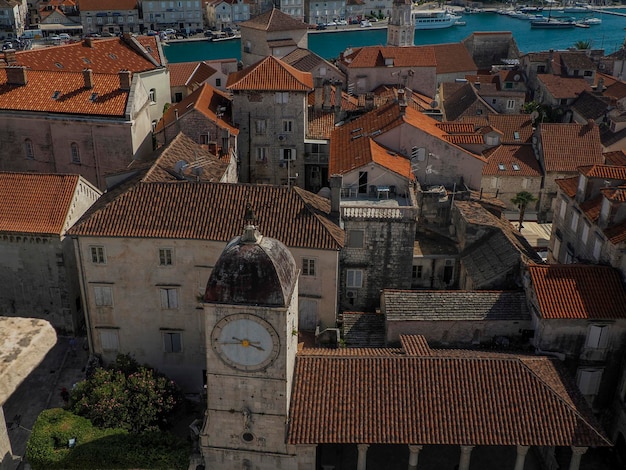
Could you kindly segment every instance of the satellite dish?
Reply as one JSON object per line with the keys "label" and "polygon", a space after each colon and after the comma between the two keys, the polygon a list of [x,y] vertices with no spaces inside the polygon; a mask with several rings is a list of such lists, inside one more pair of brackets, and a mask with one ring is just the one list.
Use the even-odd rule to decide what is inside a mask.
{"label": "satellite dish", "polygon": [[530,116],[533,121],[537,119],[539,116],[539,112],[536,110],[532,112]]}
{"label": "satellite dish", "polygon": [[431,109],[434,109],[438,107],[438,102],[436,100],[432,100],[434,101],[431,101],[430,105]]}
{"label": "satellite dish", "polygon": [[199,166],[195,167],[191,170],[191,171],[194,176],[199,177],[201,176],[203,172],[203,168]]}
{"label": "satellite dish", "polygon": [[174,167],[174,169],[175,173],[180,174],[182,174],[183,170],[188,166],[188,163],[184,160],[180,160],[178,161],[177,161]]}
{"label": "satellite dish", "polygon": [[516,82],[518,82],[521,78],[522,77],[518,74],[516,74],[513,76],[513,80]]}

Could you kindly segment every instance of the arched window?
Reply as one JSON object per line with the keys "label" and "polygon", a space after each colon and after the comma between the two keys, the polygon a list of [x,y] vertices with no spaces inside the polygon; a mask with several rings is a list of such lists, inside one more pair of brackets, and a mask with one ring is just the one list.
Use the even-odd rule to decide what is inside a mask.
{"label": "arched window", "polygon": [[72,163],[80,163],[80,154],[78,144],[74,142],[72,142],[70,148],[71,146],[71,159]]}
{"label": "arched window", "polygon": [[149,92],[149,100],[153,103],[157,102],[156,101],[156,90],[155,88],[151,88]]}
{"label": "arched window", "polygon": [[24,147],[25,155],[27,159],[34,159],[34,149],[33,145],[32,140],[28,139],[25,139],[24,143]]}

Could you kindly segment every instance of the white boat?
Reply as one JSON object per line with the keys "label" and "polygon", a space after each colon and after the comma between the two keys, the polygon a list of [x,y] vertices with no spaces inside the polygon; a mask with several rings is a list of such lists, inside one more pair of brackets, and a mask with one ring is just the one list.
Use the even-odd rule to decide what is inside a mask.
{"label": "white boat", "polygon": [[597,25],[602,23],[602,19],[594,17],[588,17],[590,18],[586,18],[583,20],[583,24],[590,25]]}
{"label": "white boat", "polygon": [[413,13],[415,24],[415,30],[422,30],[447,28],[453,26],[462,17],[454,15],[447,11],[443,10],[414,10]]}
{"label": "white boat", "polygon": [[574,4],[567,5],[563,7],[563,11],[566,13],[582,13],[587,12],[591,9],[590,5],[583,3],[577,2]]}

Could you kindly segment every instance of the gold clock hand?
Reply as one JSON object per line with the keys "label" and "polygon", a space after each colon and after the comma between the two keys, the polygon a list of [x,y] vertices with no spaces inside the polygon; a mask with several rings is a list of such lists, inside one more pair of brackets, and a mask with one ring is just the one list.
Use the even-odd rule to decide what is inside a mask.
{"label": "gold clock hand", "polygon": [[242,346],[246,347],[250,346],[258,350],[263,351],[265,350],[260,345],[259,347],[260,341],[251,341],[247,339],[242,339],[244,340],[234,337],[232,337],[232,339],[239,342]]}

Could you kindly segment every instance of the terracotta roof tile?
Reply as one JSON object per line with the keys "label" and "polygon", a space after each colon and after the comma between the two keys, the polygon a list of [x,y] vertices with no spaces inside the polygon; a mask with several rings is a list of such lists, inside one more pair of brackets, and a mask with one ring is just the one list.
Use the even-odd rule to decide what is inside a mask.
{"label": "terracotta roof tile", "polygon": [[626,166],[626,152],[623,150],[618,150],[615,151],[604,153],[605,164],[609,165],[622,166]]}
{"label": "terracotta roof tile", "polygon": [[546,172],[575,172],[579,166],[603,163],[602,149],[598,127],[592,123],[583,125],[574,123],[567,124],[557,123],[543,123],[540,127],[540,132],[543,151],[544,163]]}
{"label": "terracotta roof tile", "polygon": [[86,88],[83,73],[73,72],[27,70],[27,84],[22,86],[7,84],[7,69],[0,69],[0,109],[7,110],[34,111],[69,114],[79,114],[97,116],[124,116],[129,94],[129,90],[120,90],[120,80],[118,74],[93,73],[93,88]]}
{"label": "terracotta roof tile", "polygon": [[626,297],[619,272],[611,267],[591,265],[536,265],[528,266],[541,317],[545,319],[611,319],[626,318]]}
{"label": "terracotta roof tile", "polygon": [[342,350],[304,350],[297,356],[287,441],[291,444],[354,443],[389,444],[421,444],[590,446],[610,446],[609,441],[560,365],[548,358],[510,355],[491,355],[468,351],[454,352],[430,350],[424,342],[403,338],[405,350],[346,349]]}
{"label": "terracotta roof tile", "polygon": [[[502,132],[502,143],[511,144],[530,143],[532,138],[533,133],[532,118],[527,114],[488,114],[488,123],[494,128]],[[515,137],[517,133],[518,138]]]}
{"label": "terracotta roof tile", "polygon": [[626,241],[626,221],[620,223],[607,228],[604,230],[604,234],[610,242],[614,244],[618,244],[622,243]]}
{"label": "terracotta roof tile", "polygon": [[315,110],[313,107],[309,107],[308,112],[308,128],[306,137],[310,139],[320,139],[329,140],[332,133],[335,127],[335,115],[334,111]]}
{"label": "terracotta roof tile", "polygon": [[620,185],[621,186],[604,188],[600,190],[603,196],[610,201],[615,202],[621,203],[626,202],[626,186]]}
{"label": "terracotta roof tile", "polygon": [[475,125],[471,123],[459,122],[443,122],[435,125],[445,132],[449,134],[467,134],[474,133],[475,129]]}
{"label": "terracotta roof tile", "polygon": [[11,232],[61,235],[67,218],[79,179],[79,175],[15,173],[0,172],[0,225],[0,232]]}
{"label": "terracotta roof tile", "polygon": [[626,180],[626,166],[604,165],[599,165],[592,165],[582,166],[578,168],[578,171],[589,178],[613,179],[616,180]]}
{"label": "terracotta roof tile", "polygon": [[489,155],[488,162],[483,168],[482,175],[520,176],[518,177],[542,177],[542,172],[539,163],[535,157],[532,147],[528,145],[500,145],[496,150]]}
{"label": "terracotta roof tile", "polygon": [[448,44],[439,44],[431,46],[433,47],[436,59],[436,70],[437,74],[443,74],[459,72],[477,72],[477,67],[468,50],[462,43],[450,43]]}
{"label": "terracotta roof tile", "polygon": [[[121,37],[80,42],[64,45],[26,51],[20,51],[16,53],[16,65],[23,65],[34,70],[40,70],[57,71],[61,70],[78,72],[90,67],[95,73],[117,73],[121,70],[129,70],[133,72],[140,72],[155,69],[155,64],[145,56],[128,46]],[[135,40],[142,41],[147,45],[152,44],[157,49],[155,37],[139,36]],[[150,56],[154,59],[155,55],[151,53]]]}
{"label": "terracotta roof tile", "polygon": [[[155,129],[157,132],[170,125],[187,114],[195,111],[200,113],[218,126],[223,129],[227,129],[231,134],[238,135],[239,130],[227,121],[230,114],[231,102],[230,96],[206,83],[204,83],[181,101],[169,107]],[[216,113],[218,107],[225,107],[226,109],[218,120]]]}
{"label": "terracotta roof tile", "polygon": [[259,229],[263,235],[278,239],[288,246],[333,250],[339,250],[344,244],[344,232],[329,219],[330,201],[296,187],[292,188],[264,185],[183,182],[149,183],[137,184],[121,194],[108,198],[106,193],[72,229],[71,233],[83,236],[198,239],[227,242],[241,233],[247,202],[254,209]]}
{"label": "terracotta roof tile", "polygon": [[389,170],[409,180],[415,180],[414,176],[411,170],[411,165],[409,159],[403,156],[389,150],[376,143],[373,139],[368,139],[370,146],[370,153],[372,161]]}
{"label": "terracotta roof tile", "polygon": [[597,196],[587,200],[581,203],[580,206],[581,211],[584,212],[588,219],[593,222],[597,221],[599,217],[602,203],[602,195],[598,194]]}
{"label": "terracotta roof tile", "polygon": [[478,134],[455,134],[449,135],[444,136],[445,140],[451,143],[461,145],[465,144],[466,145],[474,144],[479,145],[484,145],[484,139],[482,135]]}
{"label": "terracotta roof tile", "polygon": [[200,62],[183,62],[179,63],[175,63],[167,64],[170,72],[170,87],[178,87],[185,86],[190,77],[196,69],[199,66]]}
{"label": "terracotta roof tile", "polygon": [[384,46],[369,46],[355,49],[349,54],[341,56],[340,60],[347,68],[360,68],[387,67],[385,59],[393,59],[393,67],[437,67],[437,60],[433,46],[420,46],[406,47]]}
{"label": "terracotta roof tile", "polygon": [[284,13],[277,8],[273,8],[272,10],[252,18],[250,20],[240,23],[240,27],[255,29],[269,32],[282,31],[288,31],[300,29],[308,29],[308,25]]}
{"label": "terracotta roof tile", "polygon": [[568,197],[572,198],[576,195],[577,191],[579,177],[575,177],[555,179],[555,182]]}
{"label": "terracotta roof tile", "polygon": [[588,82],[582,78],[572,78],[549,74],[537,74],[537,80],[543,84],[553,98],[558,100],[563,99],[571,99],[576,97],[584,91],[588,91],[591,92],[591,88]]}
{"label": "terracotta roof tile", "polygon": [[232,90],[289,91],[309,91],[313,90],[313,79],[310,73],[300,71],[276,58],[271,55],[260,61],[240,71],[230,74],[227,81],[227,89]]}

